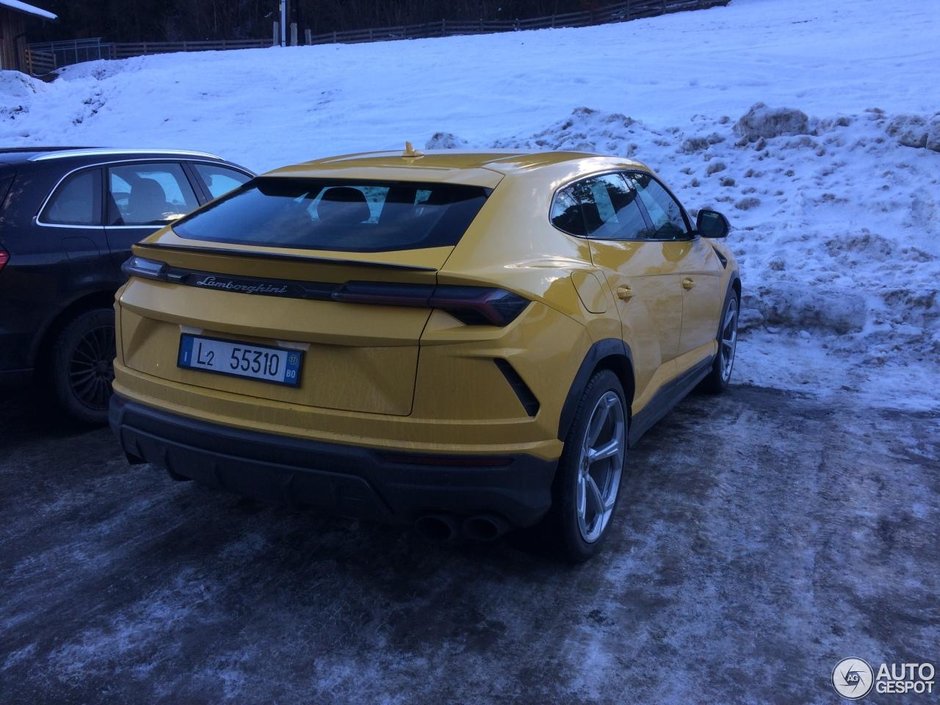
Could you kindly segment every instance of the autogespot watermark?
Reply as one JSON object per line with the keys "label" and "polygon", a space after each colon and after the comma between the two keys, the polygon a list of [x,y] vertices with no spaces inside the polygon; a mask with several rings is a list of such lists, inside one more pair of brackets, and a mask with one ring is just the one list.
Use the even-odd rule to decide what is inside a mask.
{"label": "autogespot watermark", "polygon": [[880,694],[932,694],[936,672],[934,665],[928,662],[922,663],[881,663],[876,672],[869,663],[859,658],[847,658],[840,661],[833,670],[831,678],[832,684],[839,695],[846,699],[857,700],[864,698],[873,690]]}

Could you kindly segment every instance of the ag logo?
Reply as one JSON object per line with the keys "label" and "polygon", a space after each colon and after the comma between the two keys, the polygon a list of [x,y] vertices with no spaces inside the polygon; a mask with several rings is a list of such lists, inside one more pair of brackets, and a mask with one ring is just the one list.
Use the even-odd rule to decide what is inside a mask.
{"label": "ag logo", "polygon": [[865,697],[872,689],[874,678],[872,667],[866,661],[857,658],[847,658],[839,662],[832,671],[832,684],[839,695],[847,699],[856,700]]}

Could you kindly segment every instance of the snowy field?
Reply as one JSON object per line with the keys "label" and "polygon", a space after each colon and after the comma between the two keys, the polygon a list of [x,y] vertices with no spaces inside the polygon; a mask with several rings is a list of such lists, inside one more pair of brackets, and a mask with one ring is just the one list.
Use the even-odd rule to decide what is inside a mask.
{"label": "snowy field", "polygon": [[258,171],[330,154],[402,147],[406,139],[429,148],[578,149],[634,156],[660,172],[691,210],[708,205],[724,210],[734,225],[731,243],[742,266],[746,294],[736,380],[819,394],[825,401],[854,393],[870,404],[894,408],[937,409],[940,367],[940,3],[935,0],[732,0],[730,6],[614,25],[363,45],[285,48],[146,57],[68,67],[52,84],[0,72],[0,145],[59,144],[196,148],[215,152]]}

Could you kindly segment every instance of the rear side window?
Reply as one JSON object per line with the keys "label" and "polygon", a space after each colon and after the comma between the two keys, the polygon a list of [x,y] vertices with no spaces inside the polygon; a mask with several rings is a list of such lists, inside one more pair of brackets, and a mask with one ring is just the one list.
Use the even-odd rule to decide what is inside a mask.
{"label": "rear side window", "polygon": [[632,183],[619,174],[606,174],[585,179],[563,189],[556,194],[550,216],[553,225],[570,234],[595,239],[613,240],[642,239],[648,235],[648,227],[637,200],[637,192]]}
{"label": "rear side window", "polygon": [[109,225],[161,225],[195,209],[199,205],[195,194],[179,163],[146,163],[116,166],[109,169]]}
{"label": "rear side window", "polygon": [[199,163],[194,163],[193,166],[205,183],[212,197],[217,198],[233,190],[250,179],[248,175],[236,170],[222,166]]}
{"label": "rear side window", "polygon": [[485,201],[487,193],[482,187],[448,184],[425,184],[378,182],[336,182],[302,179],[260,178],[177,223],[173,230],[182,237],[202,241],[264,245],[305,249],[368,252],[424,248],[457,244]]}
{"label": "rear side window", "polygon": [[64,180],[53,193],[40,216],[40,221],[49,224],[91,226],[101,225],[101,170],[94,169],[73,174]]}

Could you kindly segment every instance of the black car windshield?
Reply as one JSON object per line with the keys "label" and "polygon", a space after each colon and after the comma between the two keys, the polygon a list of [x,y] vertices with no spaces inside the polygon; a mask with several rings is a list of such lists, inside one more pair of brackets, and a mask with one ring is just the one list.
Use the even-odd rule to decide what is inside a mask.
{"label": "black car windshield", "polygon": [[266,177],[255,179],[243,187],[176,223],[172,228],[181,237],[194,240],[320,250],[371,252],[449,246],[458,242],[484,203],[488,192],[482,187],[450,184],[365,181],[359,182]]}

